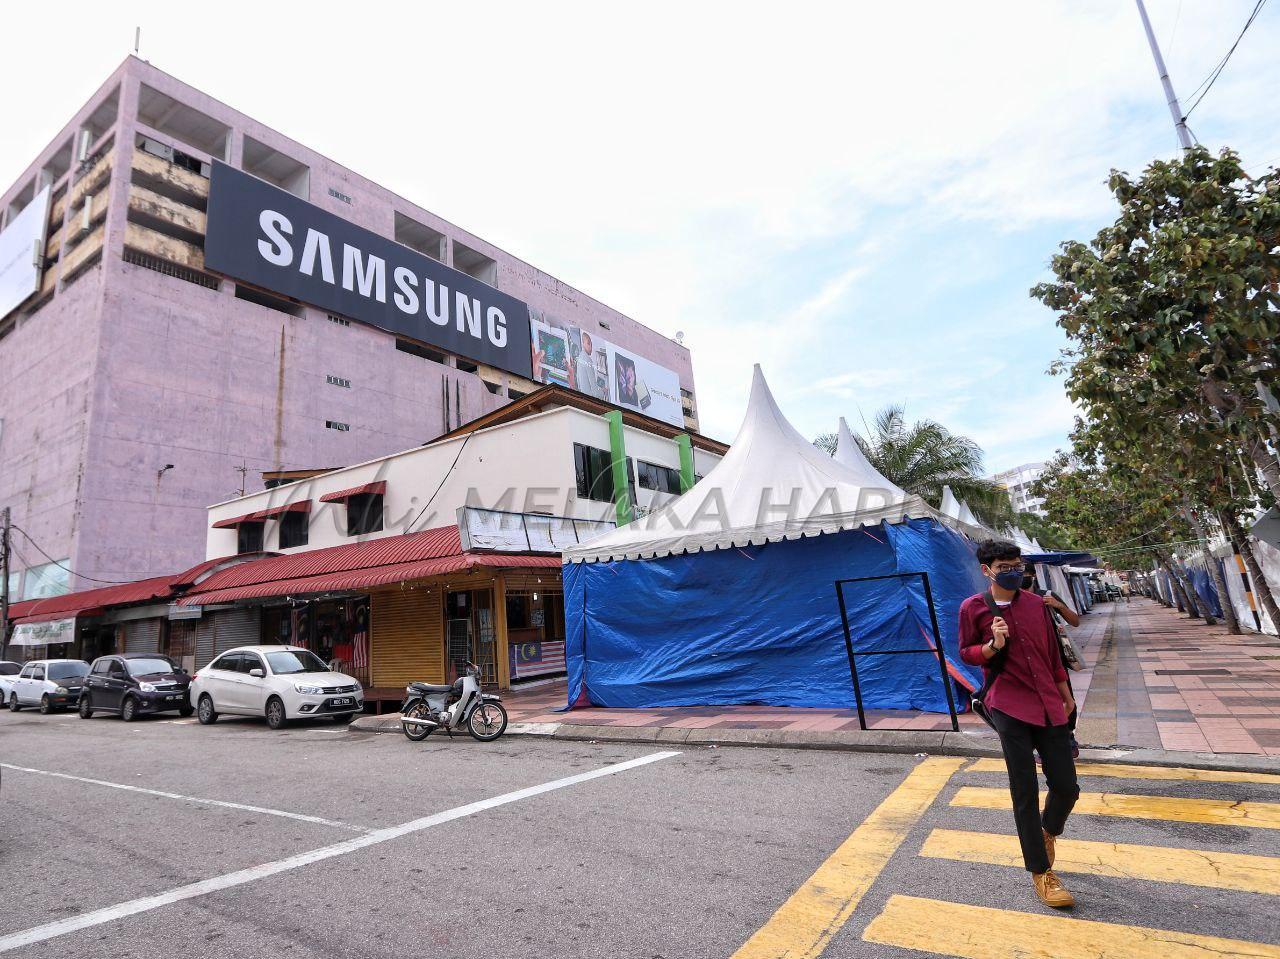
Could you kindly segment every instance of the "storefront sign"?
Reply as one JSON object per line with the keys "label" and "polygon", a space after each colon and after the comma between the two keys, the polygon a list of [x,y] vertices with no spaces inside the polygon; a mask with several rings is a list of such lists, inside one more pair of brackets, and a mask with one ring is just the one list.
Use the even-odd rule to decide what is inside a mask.
{"label": "storefront sign", "polygon": [[685,425],[678,373],[576,326],[566,325],[550,316],[538,314],[530,320],[533,378],[539,382],[564,386],[630,410],[645,414],[680,427]]}
{"label": "storefront sign", "polygon": [[73,642],[75,637],[75,618],[69,618],[45,622],[16,625],[10,643],[16,646],[38,646]]}
{"label": "storefront sign", "polygon": [[429,343],[447,351],[529,378],[532,374],[528,305],[470,276],[321,209],[281,189],[223,163],[215,161],[211,180],[204,262],[209,269],[371,325]]}
{"label": "storefront sign", "polygon": [[39,289],[40,284],[50,200],[50,189],[47,185],[0,233],[0,319],[11,312]]}

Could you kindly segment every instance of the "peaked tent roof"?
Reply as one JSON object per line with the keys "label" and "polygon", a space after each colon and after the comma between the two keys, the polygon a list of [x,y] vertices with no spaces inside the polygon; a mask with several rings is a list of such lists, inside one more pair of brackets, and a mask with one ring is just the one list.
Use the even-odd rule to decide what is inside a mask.
{"label": "peaked tent roof", "polygon": [[949,485],[944,485],[942,499],[940,507],[940,512],[944,515],[957,520],[961,519],[961,507],[959,502],[952,491]]}
{"label": "peaked tent roof", "polygon": [[835,461],[863,478],[865,486],[869,489],[882,489],[888,491],[890,502],[899,502],[907,497],[905,491],[890,481],[871,464],[849,430],[845,419],[840,417],[837,435],[837,446],[834,455]]}
{"label": "peaked tent roof", "polygon": [[918,496],[907,496],[897,503],[885,503],[884,486],[828,456],[803,437],[782,415],[757,364],[744,421],[724,458],[693,488],[663,508],[603,536],[563,552],[566,562],[589,562],[644,558],[760,544],[918,517],[940,518],[938,514]]}

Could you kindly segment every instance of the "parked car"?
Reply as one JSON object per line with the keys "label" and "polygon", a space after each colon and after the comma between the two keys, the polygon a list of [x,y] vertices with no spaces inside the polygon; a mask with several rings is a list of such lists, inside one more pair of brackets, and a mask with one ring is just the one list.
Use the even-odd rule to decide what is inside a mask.
{"label": "parked car", "polygon": [[13,681],[8,701],[10,709],[15,712],[26,706],[38,706],[41,713],[45,714],[74,705],[78,702],[84,678],[89,670],[89,664],[82,660],[49,659],[29,661]]}
{"label": "parked car", "polygon": [[363,690],[356,678],[332,671],[317,655],[303,648],[279,645],[241,647],[227,651],[196,672],[190,687],[190,697],[201,723],[207,725],[215,723],[220,713],[265,717],[271,729],[281,729],[292,719],[326,716],[345,724],[363,710]]}
{"label": "parked car", "polygon": [[168,657],[154,653],[126,653],[98,657],[93,663],[79,698],[79,716],[87,720],[96,712],[118,713],[125,722],[132,721],[140,715],[175,710],[184,716],[190,716],[194,710],[187,699],[191,677]]}
{"label": "parked car", "polygon": [[10,694],[13,686],[13,681],[22,670],[22,665],[16,662],[0,660],[0,707],[8,703]]}

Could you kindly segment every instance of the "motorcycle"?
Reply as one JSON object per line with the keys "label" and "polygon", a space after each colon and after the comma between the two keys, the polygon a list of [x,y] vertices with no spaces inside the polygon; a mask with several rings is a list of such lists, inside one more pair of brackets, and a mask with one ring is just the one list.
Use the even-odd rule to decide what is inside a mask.
{"label": "motorcycle", "polygon": [[507,727],[508,717],[498,695],[483,692],[478,665],[467,663],[465,674],[449,685],[438,685],[416,682],[406,686],[406,697],[401,709],[402,730],[408,739],[415,742],[423,741],[434,731],[442,728],[451,739],[455,728],[465,728],[473,738],[481,742],[490,742],[499,738]]}

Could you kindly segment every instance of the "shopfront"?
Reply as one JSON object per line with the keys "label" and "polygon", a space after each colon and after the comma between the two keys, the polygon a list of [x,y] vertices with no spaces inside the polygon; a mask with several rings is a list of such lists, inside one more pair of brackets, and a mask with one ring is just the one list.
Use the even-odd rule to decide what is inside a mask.
{"label": "shopfront", "polygon": [[563,609],[563,596],[559,571],[552,570],[545,574],[507,576],[505,584],[507,639],[507,653],[511,684],[538,678],[560,675],[565,672],[565,627]]}

